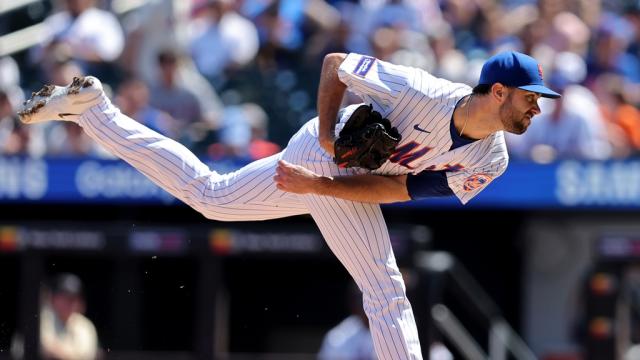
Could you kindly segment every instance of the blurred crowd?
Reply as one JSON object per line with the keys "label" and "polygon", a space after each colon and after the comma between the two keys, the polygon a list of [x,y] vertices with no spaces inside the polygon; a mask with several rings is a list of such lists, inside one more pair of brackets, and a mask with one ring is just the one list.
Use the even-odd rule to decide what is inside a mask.
{"label": "blurred crowd", "polygon": [[402,65],[419,67],[446,79],[475,86],[484,60],[500,50],[514,49],[537,57],[545,70],[545,81],[564,96],[558,102],[541,102],[542,112],[523,136],[508,136],[511,157],[545,163],[560,159],[620,159],[640,154],[640,1],[634,0],[168,0],[63,0],[32,2],[26,21],[23,16],[10,16],[20,9],[1,14],[0,36],[39,22],[37,41],[27,48],[4,55],[0,49],[0,154],[36,156],[110,156],[94,145],[74,123],[55,123],[25,127],[16,120],[15,111],[30,92],[38,90],[43,83],[66,84],[77,75],[94,74],[104,81],[112,99],[126,114],[156,130],[181,142],[199,155],[215,158],[230,156],[253,159],[276,153],[300,125],[315,115],[316,89],[323,55],[332,52],[359,52]]}

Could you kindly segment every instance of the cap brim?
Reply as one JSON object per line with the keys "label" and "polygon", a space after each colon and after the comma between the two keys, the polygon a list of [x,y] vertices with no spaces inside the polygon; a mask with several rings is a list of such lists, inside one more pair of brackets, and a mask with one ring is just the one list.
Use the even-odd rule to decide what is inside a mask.
{"label": "cap brim", "polygon": [[520,89],[529,91],[541,94],[542,97],[551,98],[560,98],[561,96],[560,94],[544,86],[540,85],[525,85],[527,86],[523,86],[517,87]]}

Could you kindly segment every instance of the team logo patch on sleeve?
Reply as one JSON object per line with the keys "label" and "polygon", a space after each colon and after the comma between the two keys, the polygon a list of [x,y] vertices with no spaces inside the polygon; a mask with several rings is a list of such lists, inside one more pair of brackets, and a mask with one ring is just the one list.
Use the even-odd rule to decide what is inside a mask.
{"label": "team logo patch on sleeve", "polygon": [[463,185],[463,190],[467,192],[473,191],[482,187],[491,181],[492,177],[486,174],[481,173],[477,174],[471,176],[466,179]]}
{"label": "team logo patch on sleeve", "polygon": [[367,56],[362,56],[362,57],[358,63],[354,70],[354,74],[363,77],[366,75],[371,68],[375,61],[375,58]]}

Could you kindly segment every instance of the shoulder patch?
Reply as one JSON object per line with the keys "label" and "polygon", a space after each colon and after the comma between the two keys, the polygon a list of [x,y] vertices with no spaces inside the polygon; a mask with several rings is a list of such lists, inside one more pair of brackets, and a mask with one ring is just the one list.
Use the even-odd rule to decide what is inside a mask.
{"label": "shoulder patch", "polygon": [[483,186],[492,180],[492,178],[489,174],[480,173],[479,174],[475,174],[469,177],[464,181],[463,188],[464,191],[469,192],[473,191]]}
{"label": "shoulder patch", "polygon": [[361,77],[364,77],[368,72],[371,68],[375,61],[375,58],[367,56],[362,56],[362,57],[358,63],[354,70],[354,74]]}

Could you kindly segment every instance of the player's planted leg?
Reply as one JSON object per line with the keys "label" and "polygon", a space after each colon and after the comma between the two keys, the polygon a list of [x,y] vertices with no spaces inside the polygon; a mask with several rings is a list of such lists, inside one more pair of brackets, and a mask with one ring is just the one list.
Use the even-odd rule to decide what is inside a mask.
{"label": "player's planted leg", "polygon": [[[331,250],[345,267],[363,292],[363,307],[368,318],[377,358],[381,360],[422,360],[422,356],[417,328],[402,276],[396,262],[385,221],[379,204],[361,203],[313,194],[306,194],[301,196]],[[357,174],[363,170],[355,168],[344,169],[337,166],[320,146],[313,124],[307,124],[293,136],[284,152],[283,159],[292,163],[300,165],[325,176],[345,176]]]}

